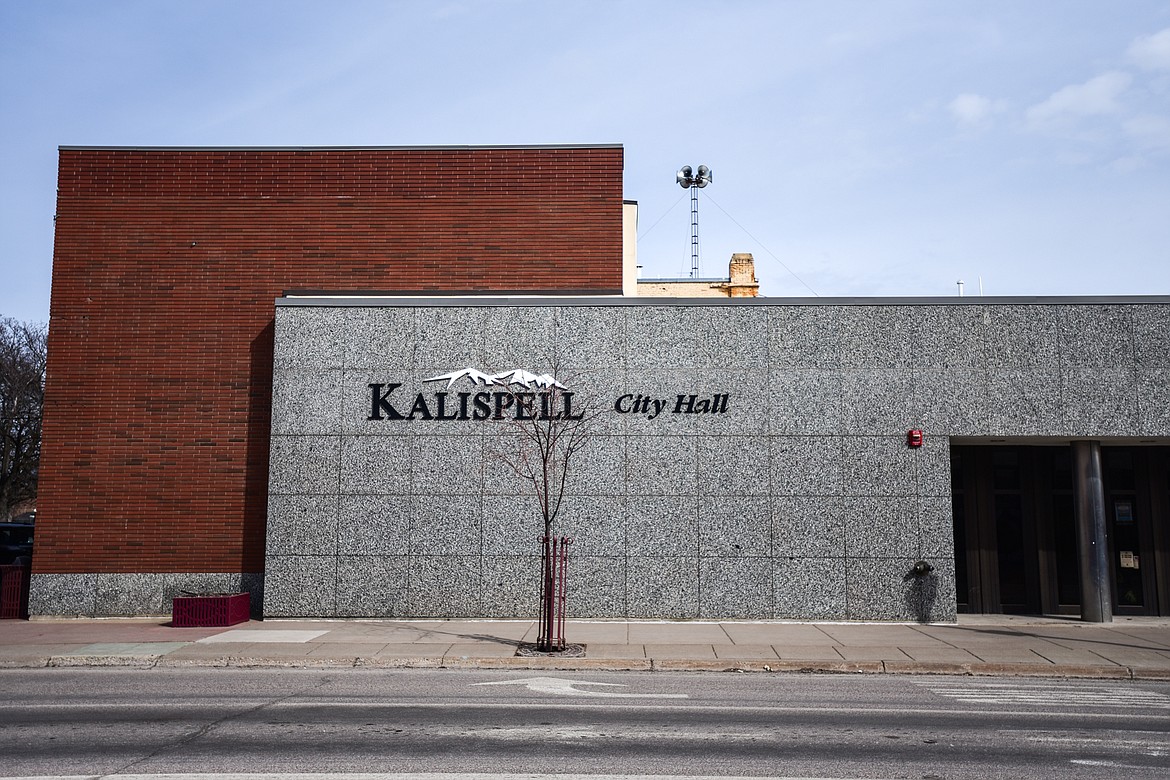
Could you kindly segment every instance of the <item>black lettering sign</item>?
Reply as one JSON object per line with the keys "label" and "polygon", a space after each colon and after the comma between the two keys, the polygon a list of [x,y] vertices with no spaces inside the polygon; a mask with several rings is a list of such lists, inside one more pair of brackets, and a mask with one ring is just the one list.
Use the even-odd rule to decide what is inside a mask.
{"label": "black lettering sign", "polygon": [[367,420],[381,420],[385,419],[396,420],[404,419],[402,415],[390,404],[388,398],[391,392],[400,387],[401,383],[388,384],[388,389],[383,393],[382,388],[387,385],[370,383],[369,387],[371,391],[371,413]]}

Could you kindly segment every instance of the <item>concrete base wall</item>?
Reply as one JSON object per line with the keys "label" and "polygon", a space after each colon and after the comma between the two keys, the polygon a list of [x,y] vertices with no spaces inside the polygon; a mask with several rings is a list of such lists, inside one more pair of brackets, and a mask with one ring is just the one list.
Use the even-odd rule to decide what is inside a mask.
{"label": "concrete base wall", "polygon": [[254,612],[260,614],[263,598],[264,575],[219,573],[197,574],[131,574],[84,573],[80,574],[35,574],[31,577],[29,614],[40,617],[118,617],[171,615],[172,599],[186,593],[250,593]]}

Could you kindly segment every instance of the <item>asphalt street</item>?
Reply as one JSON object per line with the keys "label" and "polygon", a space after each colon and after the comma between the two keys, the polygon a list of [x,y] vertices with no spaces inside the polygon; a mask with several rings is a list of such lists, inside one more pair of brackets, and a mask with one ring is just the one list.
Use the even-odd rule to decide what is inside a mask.
{"label": "asphalt street", "polygon": [[1170,777],[1170,682],[911,676],[462,671],[452,670],[10,669],[0,672],[0,775],[38,777],[171,774],[450,773],[498,777],[507,774],[820,777],[829,778]]}

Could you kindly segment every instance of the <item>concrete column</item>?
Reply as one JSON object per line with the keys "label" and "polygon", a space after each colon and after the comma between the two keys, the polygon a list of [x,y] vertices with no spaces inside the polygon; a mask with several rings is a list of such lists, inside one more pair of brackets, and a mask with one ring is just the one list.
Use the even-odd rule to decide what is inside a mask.
{"label": "concrete column", "polygon": [[1074,441],[1073,445],[1075,506],[1080,557],[1079,561],[1081,580],[1082,620],[1089,622],[1112,622],[1112,584],[1110,573],[1100,447],[1100,443],[1095,441]]}

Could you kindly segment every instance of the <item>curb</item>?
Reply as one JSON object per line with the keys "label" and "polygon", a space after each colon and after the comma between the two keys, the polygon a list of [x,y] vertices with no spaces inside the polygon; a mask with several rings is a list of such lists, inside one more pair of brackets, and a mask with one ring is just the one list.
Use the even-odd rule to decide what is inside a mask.
{"label": "curb", "polygon": [[843,661],[677,659],[607,659],[531,657],[316,657],[226,656],[185,658],[162,655],[57,655],[45,656],[11,657],[0,659],[0,669],[61,668],[132,668],[136,669],[227,668],[330,669],[423,669],[573,671],[700,672],[779,674],[863,674],[978,676],[1170,681],[1170,669],[1097,665],[1017,663],[964,663],[893,661],[847,662]]}

